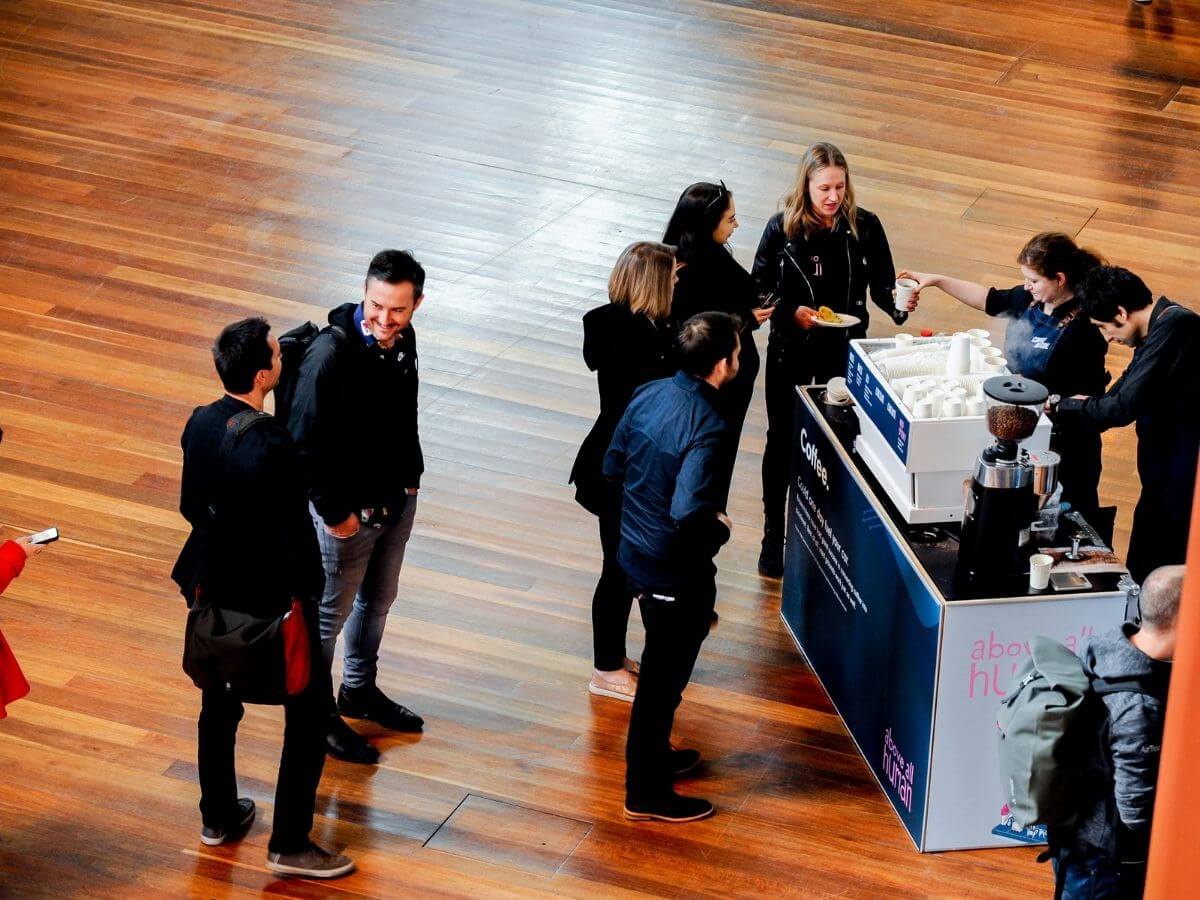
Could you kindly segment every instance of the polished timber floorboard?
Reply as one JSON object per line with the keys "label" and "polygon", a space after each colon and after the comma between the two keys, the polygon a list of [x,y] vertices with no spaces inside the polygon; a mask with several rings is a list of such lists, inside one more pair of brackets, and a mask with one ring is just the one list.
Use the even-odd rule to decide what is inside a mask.
{"label": "polished timber floorboard", "polygon": [[[1032,232],[1057,227],[1144,275],[1154,290],[1197,305],[1194,277],[1200,234],[1200,33],[1194,1],[1137,6],[1120,0],[705,2],[647,0],[420,2],[8,0],[0,7],[0,520],[10,533],[56,523],[64,534],[0,599],[0,621],[34,685],[0,725],[0,895],[233,896],[257,892],[378,896],[1047,896],[1050,874],[1029,849],[917,855],[779,621],[778,585],[756,576],[757,487],[765,421],[760,396],[748,418],[731,504],[736,538],[720,557],[720,628],[706,644],[678,718],[678,740],[703,749],[711,764],[689,789],[718,803],[714,819],[683,827],[626,824],[621,815],[625,705],[589,697],[591,592],[599,561],[595,522],[572,502],[565,475],[595,410],[595,384],[580,362],[580,314],[603,300],[607,271],[623,244],[659,236],[676,194],[692,180],[723,178],[736,194],[742,223],[734,247],[746,262],[808,142],[830,138],[849,154],[862,204],[883,216],[899,264],[1010,285],[1019,280],[1014,253]],[[357,295],[369,254],[385,246],[411,247],[430,272],[420,319],[422,432],[429,472],[381,663],[383,687],[427,717],[424,737],[380,737],[384,760],[376,770],[330,762],[322,782],[315,836],[354,855],[360,873],[331,885],[276,881],[263,867],[281,726],[278,709],[250,709],[238,743],[242,791],[260,802],[260,819],[244,842],[210,850],[199,844],[194,730],[199,698],[178,667],[184,611],[167,573],[186,532],[177,511],[180,430],[191,408],[217,395],[207,347],[224,322],[261,312],[281,331]],[[1132,429],[1108,436],[1103,499],[1121,505],[1120,544],[1137,490]],[[947,329],[987,323],[932,291],[915,323]],[[388,448],[361,448],[363,477],[388,466]]]}

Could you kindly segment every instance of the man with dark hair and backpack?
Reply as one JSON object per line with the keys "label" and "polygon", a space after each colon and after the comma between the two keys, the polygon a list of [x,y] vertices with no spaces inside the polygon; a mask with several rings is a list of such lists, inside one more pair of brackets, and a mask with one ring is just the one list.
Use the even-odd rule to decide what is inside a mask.
{"label": "man with dark hair and backpack", "polygon": [[[293,439],[280,421],[262,412],[264,399],[277,383],[282,367],[279,345],[265,319],[251,317],[224,328],[213,347],[214,362],[227,394],[193,412],[182,434],[183,463],[180,508],[192,529],[172,573],[190,607],[197,603],[266,618],[283,615],[297,599],[304,611],[312,650],[311,675],[306,689],[285,701],[285,732],[266,867],[279,874],[323,878],[342,876],[355,868],[349,858],[327,852],[310,841],[316,792],[324,764],[325,710],[331,687],[318,650],[317,605],[323,582],[320,557],[307,512],[305,488]],[[250,827],[256,810],[252,799],[237,797],[235,762],[236,731],[243,714],[243,697],[227,689],[204,689],[198,725],[198,772],[201,795],[202,843],[213,847],[238,838]]]}
{"label": "man with dark hair and backpack", "polygon": [[1156,791],[1168,687],[1184,570],[1182,564],[1157,568],[1145,578],[1140,597],[1141,628],[1129,623],[1091,640],[1084,651],[1084,671],[1097,687],[1104,682],[1109,687],[1097,691],[1103,706],[1094,720],[1097,730],[1093,739],[1083,742],[1085,800],[1073,825],[1049,829],[1051,846],[1056,848],[1056,896],[1071,900],[1087,898],[1138,898],[1142,896]]}
{"label": "man with dark hair and backpack", "polygon": [[335,702],[331,694],[328,706],[327,750],[337,759],[373,765],[379,752],[343,721],[342,716],[370,720],[397,732],[420,732],[422,717],[387,697],[376,684],[378,656],[388,613],[397,595],[400,570],[414,521],[423,463],[417,423],[418,375],[413,315],[423,299],[425,272],[408,251],[386,250],[375,255],[367,271],[363,301],[339,305],[329,313],[330,326],[312,340],[297,371],[287,424],[298,446],[326,578],[321,604],[320,632],[326,666],[331,667],[338,635],[344,632],[344,674]]}

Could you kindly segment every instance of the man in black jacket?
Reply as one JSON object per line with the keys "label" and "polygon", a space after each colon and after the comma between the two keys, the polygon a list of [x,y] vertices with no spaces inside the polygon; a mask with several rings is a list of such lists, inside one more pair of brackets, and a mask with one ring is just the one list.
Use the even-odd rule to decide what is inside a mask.
{"label": "man in black jacket", "polygon": [[1093,788],[1073,825],[1050,837],[1061,853],[1056,864],[1058,884],[1063,900],[1099,897],[1140,898],[1143,890],[1159,768],[1169,680],[1176,639],[1176,626],[1185,567],[1178,565],[1158,568],[1146,578],[1140,595],[1141,627],[1129,623],[1091,640],[1084,653],[1084,667],[1091,678],[1136,685],[1138,689],[1103,694],[1095,739],[1088,744],[1085,782]]}
{"label": "man in black jacket", "polygon": [[[331,854],[309,841],[315,798],[324,762],[325,705],[331,688],[319,651],[316,602],[323,584],[319,553],[306,508],[306,495],[294,442],[282,424],[268,415],[246,430],[221,462],[222,443],[231,420],[243,412],[262,411],[264,399],[278,381],[281,370],[280,347],[263,318],[235,322],[223,330],[212,349],[217,370],[227,393],[219,401],[195,409],[182,434],[183,464],[180,509],[193,528],[172,573],[190,606],[198,601],[267,618],[284,614],[298,598],[304,607],[313,656],[309,687],[285,703],[286,723],[267,867],[281,874],[328,878],[352,872],[354,864],[345,856]],[[198,726],[198,770],[201,792],[202,842],[213,847],[240,836],[251,825],[256,807],[250,798],[237,798],[234,750],[238,724],[244,712],[241,699],[226,690],[204,690]]]}
{"label": "man in black jacket", "polygon": [[423,462],[417,427],[418,374],[415,333],[410,322],[423,297],[424,271],[408,251],[386,250],[374,256],[367,272],[363,302],[343,304],[330,312],[329,325],[309,346],[299,370],[288,425],[298,445],[326,578],[321,604],[320,629],[326,665],[331,666],[339,633],[345,632],[343,682],[334,705],[331,695],[327,736],[328,753],[345,761],[373,764],[379,753],[342,720],[341,716],[371,720],[395,731],[419,732],[424,724],[420,716],[385,696],[376,683],[378,655],[389,610],[397,595],[399,574],[414,521]]}
{"label": "man in black jacket", "polygon": [[672,749],[669,742],[675,713],[713,618],[716,593],[714,555],[729,538],[730,523],[723,510],[730,474],[723,461],[727,424],[717,409],[718,392],[737,376],[739,351],[738,322],[725,312],[706,312],[692,317],[681,326],[678,341],[680,371],[673,378],[653,381],[638,390],[617,427],[604,461],[604,475],[623,491],[619,559],[640,606],[646,636],[627,739],[626,818],[680,823],[706,818],[715,810],[708,800],[676,794],[672,781],[698,765],[701,755],[694,749]]}
{"label": "man in black jacket", "polygon": [[1120,267],[1102,266],[1091,270],[1083,285],[1083,308],[1110,343],[1115,341],[1135,348],[1133,358],[1125,372],[1102,397],[1049,398],[1058,420],[1105,430],[1135,422],[1138,439],[1137,466],[1142,492],[1135,510],[1128,557],[1130,573],[1139,582],[1156,567],[1185,561],[1200,442],[1200,316],[1162,296],[1156,303],[1148,287],[1134,274]]}

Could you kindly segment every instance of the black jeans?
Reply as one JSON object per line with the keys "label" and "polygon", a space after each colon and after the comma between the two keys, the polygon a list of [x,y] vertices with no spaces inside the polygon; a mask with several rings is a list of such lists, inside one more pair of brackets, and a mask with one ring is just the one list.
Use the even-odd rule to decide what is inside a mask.
{"label": "black jeans", "polygon": [[626,576],[618,561],[620,538],[621,502],[619,492],[611,491],[605,496],[599,519],[599,526],[603,558],[601,574],[593,595],[592,614],[594,653],[594,667],[600,671],[615,671],[623,667],[626,656],[626,637],[633,596]]}
{"label": "black jeans", "polygon": [[[317,623],[316,598],[304,606],[312,655],[310,680],[307,689],[285,703],[285,731],[276,791],[272,834],[268,846],[269,852],[293,853],[307,849],[313,820],[316,792],[325,761],[325,736],[331,687],[329,671],[324,662]],[[202,706],[198,723],[198,767],[201,792],[200,809],[204,825],[228,828],[236,823],[237,793],[235,763],[236,732],[245,709],[237,695],[220,690],[205,690],[202,695]]]}
{"label": "black jeans", "polygon": [[800,340],[796,345],[783,348],[777,344],[768,348],[765,390],[768,425],[762,465],[762,482],[764,513],[764,540],[782,543],[786,537],[785,522],[787,495],[792,462],[792,449],[796,403],[795,386],[800,385],[823,384],[833,377],[845,374],[848,354],[848,342],[840,336],[820,335],[816,338]]}
{"label": "black jeans", "polygon": [[739,358],[739,374],[719,392],[716,408],[726,422],[726,432],[719,456],[718,483],[721,489],[720,508],[726,509],[735,464],[745,420],[753,397],[755,383],[760,367],[760,358],[753,340],[753,332],[744,332],[742,336],[742,352]]}
{"label": "black jeans", "polygon": [[1091,521],[1099,507],[1098,486],[1102,471],[1101,438],[1099,433],[1082,427],[1073,428],[1056,425],[1051,432],[1050,449],[1060,454],[1059,480],[1063,488],[1062,501],[1069,502],[1073,508]]}
{"label": "black jeans", "polygon": [[636,589],[645,631],[645,641],[636,693],[631,713],[626,750],[626,799],[633,803],[651,802],[672,792],[673,780],[666,764],[675,713],[692,673],[701,645],[709,631],[715,599],[715,581],[709,577],[682,591],[671,601],[656,598],[650,593]]}

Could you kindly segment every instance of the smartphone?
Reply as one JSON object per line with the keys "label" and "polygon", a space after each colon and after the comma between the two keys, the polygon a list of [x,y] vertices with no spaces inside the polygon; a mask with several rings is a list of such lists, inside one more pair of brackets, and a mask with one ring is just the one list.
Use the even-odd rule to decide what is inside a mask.
{"label": "smartphone", "polygon": [[58,540],[60,536],[57,527],[52,527],[40,532],[30,535],[29,540],[30,544],[47,544]]}
{"label": "smartphone", "polygon": [[1050,577],[1051,586],[1057,591],[1088,590],[1092,588],[1092,582],[1084,574],[1073,572],[1051,572]]}

